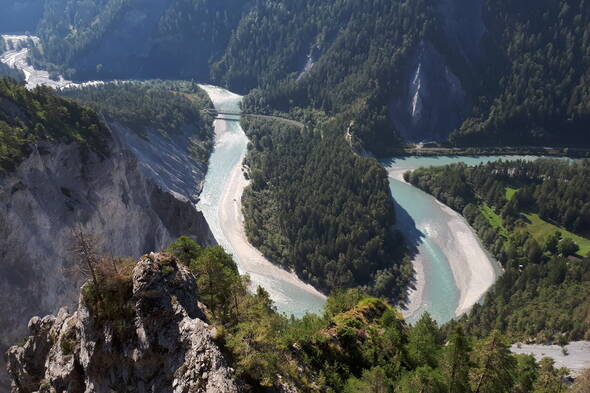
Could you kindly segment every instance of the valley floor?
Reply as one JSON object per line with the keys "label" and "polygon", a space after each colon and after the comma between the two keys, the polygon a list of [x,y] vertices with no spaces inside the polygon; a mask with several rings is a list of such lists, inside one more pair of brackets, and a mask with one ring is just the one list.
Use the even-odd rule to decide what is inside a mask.
{"label": "valley floor", "polygon": [[[267,260],[262,253],[249,243],[245,231],[241,200],[243,192],[248,183],[242,171],[241,161],[232,170],[219,207],[219,214],[220,224],[223,232],[236,254],[240,266],[246,273],[256,277],[253,283],[279,280],[292,285],[320,299],[325,299],[325,296],[310,285],[303,282],[293,273],[285,270]],[[288,302],[292,299],[285,297],[276,300],[276,296],[280,296],[280,288],[274,288],[279,290],[275,294],[275,301]],[[217,120],[216,128],[223,127],[226,122]]]}

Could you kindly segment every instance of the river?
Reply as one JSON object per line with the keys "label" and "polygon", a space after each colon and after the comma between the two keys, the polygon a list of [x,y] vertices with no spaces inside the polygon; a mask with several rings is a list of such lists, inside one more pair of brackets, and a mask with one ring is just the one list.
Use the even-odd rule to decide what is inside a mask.
{"label": "river", "polygon": [[[209,162],[209,167],[197,208],[202,211],[218,243],[234,256],[241,273],[250,275],[253,290],[260,285],[268,291],[279,312],[299,317],[308,312],[321,314],[326,297],[309,285],[302,282],[294,273],[288,272],[271,263],[255,248],[249,243],[244,232],[243,218],[241,210],[241,198],[243,190],[247,183],[242,171],[242,162],[246,154],[248,139],[240,126],[239,117],[223,116],[231,120],[216,120],[214,125],[216,134],[215,148]],[[201,87],[208,93],[217,110],[236,113],[240,111],[241,96],[215,86],[203,85]]]}
{"label": "river", "polygon": [[501,273],[501,267],[484,249],[475,233],[463,217],[438,201],[430,195],[403,181],[403,173],[420,167],[441,166],[456,163],[464,163],[471,166],[503,159],[508,160],[522,159],[535,160],[534,156],[485,156],[423,157],[413,156],[402,158],[391,158],[381,161],[382,166],[387,169],[389,175],[390,189],[395,202],[397,228],[403,233],[413,252],[413,264],[416,275],[415,289],[410,290],[409,303],[403,313],[408,321],[413,322],[424,312],[428,312],[441,324],[468,311],[487,291]]}

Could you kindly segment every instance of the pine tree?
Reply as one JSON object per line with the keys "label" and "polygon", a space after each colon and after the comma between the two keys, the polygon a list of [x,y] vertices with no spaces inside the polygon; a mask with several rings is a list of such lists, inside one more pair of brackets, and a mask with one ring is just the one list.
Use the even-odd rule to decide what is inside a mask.
{"label": "pine tree", "polygon": [[400,393],[441,393],[445,392],[444,386],[440,380],[440,375],[436,373],[433,369],[427,366],[423,366],[418,368],[404,380],[396,391]]}
{"label": "pine tree", "polygon": [[424,313],[420,319],[413,328],[410,333],[407,347],[409,356],[412,362],[417,366],[429,366],[433,368],[437,366],[438,338],[439,334],[437,323],[432,318],[429,313]]}
{"label": "pine tree", "polygon": [[444,349],[442,363],[442,372],[447,388],[447,393],[466,393],[470,392],[469,379],[469,371],[471,366],[469,357],[471,349],[463,332],[461,326],[457,326],[454,332],[450,335],[448,343]]}
{"label": "pine tree", "polygon": [[533,385],[538,375],[538,366],[536,363],[535,358],[531,355],[517,355],[517,367],[515,375],[515,383],[513,393],[530,393],[533,389]]}
{"label": "pine tree", "polygon": [[493,331],[490,336],[478,345],[473,353],[473,357],[476,367],[471,370],[470,377],[471,385],[473,393],[497,393],[510,392],[514,383],[513,376],[516,366],[516,360],[510,351],[508,345],[504,343],[503,338],[499,331]]}
{"label": "pine tree", "polygon": [[539,375],[534,385],[533,393],[560,393],[565,391],[566,387],[564,386],[563,379],[567,374],[567,370],[561,369],[555,369],[553,359],[549,358],[543,358],[540,363]]}

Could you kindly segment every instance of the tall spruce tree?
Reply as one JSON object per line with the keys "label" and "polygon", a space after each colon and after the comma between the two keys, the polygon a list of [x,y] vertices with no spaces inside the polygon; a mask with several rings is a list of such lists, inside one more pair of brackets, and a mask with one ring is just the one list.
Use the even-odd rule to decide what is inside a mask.
{"label": "tall spruce tree", "polygon": [[476,367],[471,370],[470,375],[471,386],[473,393],[497,393],[510,392],[514,384],[513,375],[516,368],[516,359],[511,353],[509,347],[504,341],[504,339],[499,331],[495,330],[488,338],[478,344],[473,353],[473,359]]}
{"label": "tall spruce tree", "polygon": [[450,336],[447,344],[444,349],[442,361],[442,372],[447,388],[447,393],[466,393],[470,392],[469,379],[469,373],[471,365],[470,358],[471,349],[467,340],[464,334],[461,326],[457,326]]}
{"label": "tall spruce tree", "polygon": [[436,321],[433,320],[429,313],[424,313],[410,332],[409,339],[407,347],[409,356],[412,362],[417,366],[429,366],[433,368],[437,366],[437,361],[439,334],[439,330]]}

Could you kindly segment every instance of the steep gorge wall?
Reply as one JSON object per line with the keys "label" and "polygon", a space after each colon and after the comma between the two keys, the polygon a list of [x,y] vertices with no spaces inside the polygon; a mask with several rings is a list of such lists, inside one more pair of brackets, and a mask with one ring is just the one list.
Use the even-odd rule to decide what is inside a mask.
{"label": "steep gorge wall", "polygon": [[[213,244],[214,240],[203,215],[195,209],[192,196],[173,191],[146,169],[139,154],[131,152],[121,136],[130,130],[119,130],[119,136],[112,139],[109,157],[103,157],[83,149],[77,144],[59,144],[39,143],[32,154],[13,172],[0,179],[0,309],[5,310],[0,317],[0,351],[23,337],[29,319],[33,316],[56,312],[59,306],[75,303],[80,283],[65,274],[73,264],[70,250],[72,228],[81,225],[84,230],[98,235],[104,252],[114,256],[138,256],[150,251],[163,248],[179,235],[190,235],[203,244]],[[198,184],[204,174],[190,170],[185,176],[188,182]],[[180,151],[179,157],[167,157],[185,168]]]}
{"label": "steep gorge wall", "polygon": [[404,139],[409,142],[428,141],[444,141],[470,114],[474,103],[483,53],[482,41],[486,30],[483,18],[483,0],[440,0],[436,9],[438,24],[438,35],[422,41],[416,46],[402,71],[405,82],[402,86],[401,94],[396,95],[392,100],[390,106],[390,114],[393,124]]}

